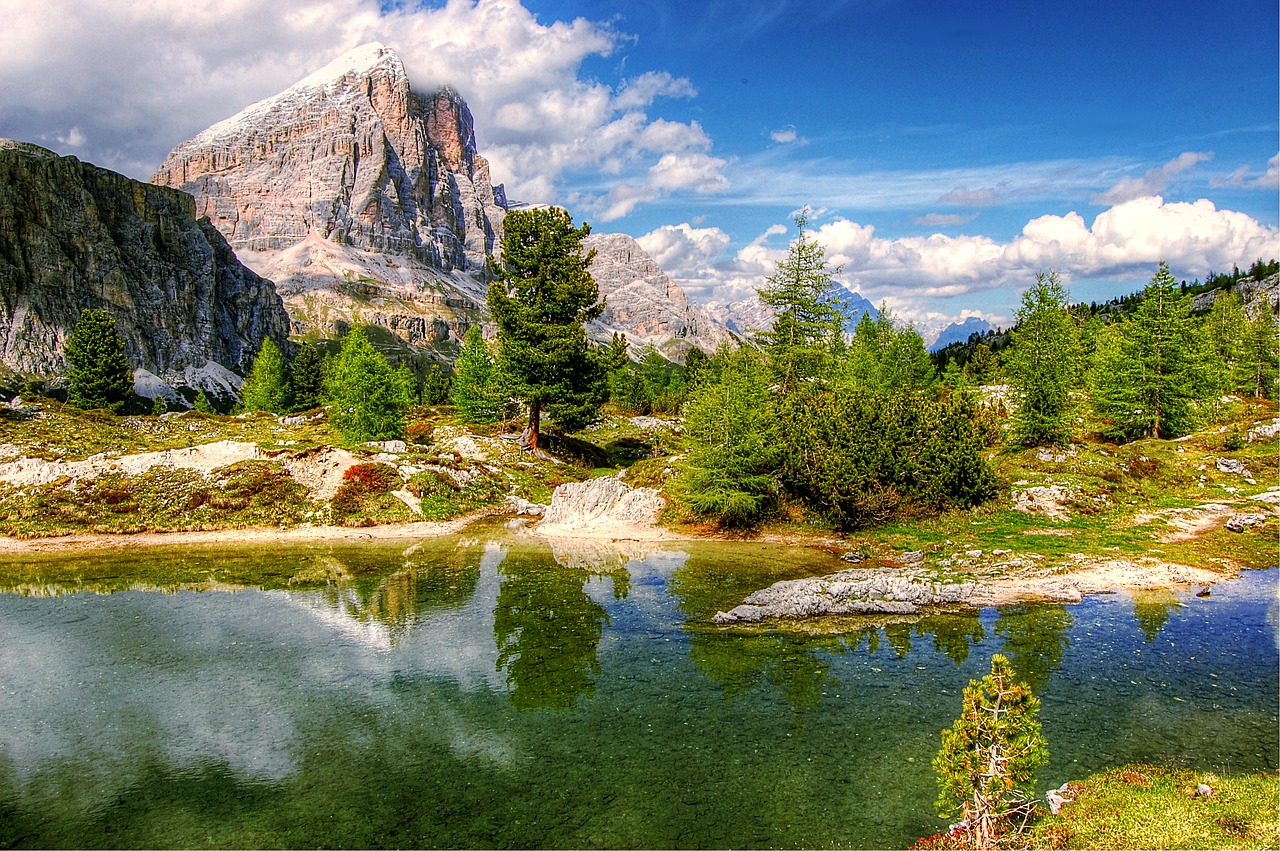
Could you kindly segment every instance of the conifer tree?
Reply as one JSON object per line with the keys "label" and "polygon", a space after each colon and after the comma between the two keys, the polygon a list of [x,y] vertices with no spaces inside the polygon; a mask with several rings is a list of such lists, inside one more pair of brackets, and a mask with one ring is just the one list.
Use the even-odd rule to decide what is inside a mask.
{"label": "conifer tree", "polygon": [[1055,272],[1037,274],[1035,284],[1022,293],[1022,302],[1004,359],[1006,371],[1020,405],[1012,417],[1015,440],[1029,446],[1070,442],[1073,416],[1072,392],[1079,383],[1080,369],[1080,343],[1075,321],[1068,309],[1068,293]]}
{"label": "conifer tree", "polygon": [[587,342],[584,324],[600,315],[604,306],[588,268],[595,251],[584,253],[581,243],[591,230],[587,224],[575,228],[568,213],[559,207],[511,211],[505,220],[501,264],[493,264],[496,277],[488,289],[488,303],[498,328],[498,364],[513,397],[528,405],[527,445],[538,453],[543,410],[567,430],[576,430],[592,421],[607,396],[604,367]]}
{"label": "conifer tree", "polygon": [[1279,388],[1277,383],[1278,349],[1277,324],[1267,305],[1263,304],[1259,308],[1257,316],[1248,323],[1245,349],[1242,358],[1242,375],[1241,390],[1258,398],[1277,399]]}
{"label": "conifer tree", "polygon": [[807,233],[809,210],[805,206],[794,218],[799,232],[786,257],[758,291],[761,300],[774,309],[776,316],[771,329],[761,335],[771,366],[785,394],[800,381],[820,375],[826,368],[831,358],[830,342],[833,334],[842,332],[839,301],[834,296],[833,277],[840,269],[828,267],[823,247]]}
{"label": "conifer tree", "polygon": [[714,521],[725,527],[751,527],[760,521],[771,509],[778,493],[775,416],[769,389],[771,373],[758,352],[747,347],[731,352],[723,347],[709,364],[684,408],[688,446],[674,489],[678,497],[695,515]]}
{"label": "conifer tree", "polygon": [[1038,718],[1039,702],[1027,684],[1017,681],[1012,667],[1002,654],[992,656],[991,673],[977,681],[971,681],[963,695],[962,713],[950,729],[942,732],[942,747],[933,761],[941,791],[936,806],[940,816],[962,815],[977,848],[994,848],[1013,814],[1028,808],[1036,770],[1048,761],[1048,750]]}
{"label": "conifer tree", "polygon": [[331,404],[330,422],[350,443],[401,438],[404,432],[406,413],[411,404],[411,388],[407,386],[405,372],[393,369],[382,354],[377,351],[360,329],[356,328],[348,334],[339,353],[332,361],[325,383],[326,394]]}
{"label": "conifer tree", "polygon": [[1000,361],[986,343],[979,343],[975,348],[972,355],[963,369],[966,380],[974,385],[981,385],[994,383],[998,377],[1000,366]]}
{"label": "conifer tree", "polygon": [[466,332],[461,352],[455,366],[451,389],[451,399],[459,415],[466,423],[493,423],[502,417],[507,402],[493,357],[485,343],[479,325],[473,325]]}
{"label": "conifer tree", "polygon": [[278,348],[270,338],[266,336],[240,390],[244,411],[266,411],[279,414],[286,410],[287,376],[284,360]]}
{"label": "conifer tree", "polygon": [[1180,292],[1179,285],[1163,260],[1142,295],[1142,300],[1133,318],[1119,326],[1117,338],[1104,350],[1100,340],[1096,371],[1095,408],[1100,417],[1112,423],[1107,433],[1127,438],[1141,437],[1170,438],[1186,432],[1193,426],[1193,402],[1203,397],[1204,383],[1201,369],[1200,342],[1196,339],[1189,298]]}
{"label": "conifer tree", "polygon": [[119,413],[130,400],[133,390],[132,370],[124,352],[124,345],[113,317],[105,310],[87,309],[81,313],[64,350],[70,382],[69,403],[83,409],[100,408]]}
{"label": "conifer tree", "polygon": [[318,348],[310,342],[303,344],[289,366],[288,373],[288,385],[291,401],[290,408],[295,411],[307,411],[318,407],[324,403],[324,360]]}
{"label": "conifer tree", "polygon": [[210,414],[215,413],[213,406],[205,390],[202,388],[198,393],[193,404],[193,410],[203,413]]}
{"label": "conifer tree", "polygon": [[452,380],[450,375],[446,374],[438,363],[433,363],[428,371],[423,383],[422,396],[423,404],[432,406],[450,403],[452,391]]}

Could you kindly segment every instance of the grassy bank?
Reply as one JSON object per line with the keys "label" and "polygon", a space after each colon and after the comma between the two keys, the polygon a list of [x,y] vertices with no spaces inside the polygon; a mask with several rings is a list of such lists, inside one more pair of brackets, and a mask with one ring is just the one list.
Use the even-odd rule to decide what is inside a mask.
{"label": "grassy bank", "polygon": [[[1055,849],[1225,849],[1229,848],[1270,849],[1280,847],[1280,824],[1276,815],[1280,802],[1280,784],[1275,773],[1240,776],[1229,776],[1142,765],[1131,765],[1098,774],[1069,785],[1068,794],[1075,798],[1056,815],[1046,815],[1023,836],[1023,847]],[[1203,785],[1212,791],[1208,796],[1197,796],[1197,787]]]}

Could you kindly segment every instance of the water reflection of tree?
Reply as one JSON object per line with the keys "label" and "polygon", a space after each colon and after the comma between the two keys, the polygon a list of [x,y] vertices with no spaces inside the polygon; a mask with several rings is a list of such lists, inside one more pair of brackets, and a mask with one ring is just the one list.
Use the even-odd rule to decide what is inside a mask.
{"label": "water reflection of tree", "polygon": [[363,563],[353,570],[335,555],[320,557],[311,572],[323,566],[335,579],[319,590],[320,595],[334,608],[347,617],[362,623],[378,623],[387,627],[392,643],[398,641],[433,612],[462,607],[473,595],[477,587],[484,547],[474,544],[447,549],[420,551],[408,558],[398,557],[400,569],[392,573],[378,572],[375,565]]}
{"label": "water reflection of tree", "polygon": [[995,633],[1005,638],[1003,652],[1010,660],[1020,680],[1027,682],[1035,692],[1039,692],[1049,681],[1062,662],[1066,650],[1070,643],[1067,634],[1073,624],[1073,617],[1064,605],[1031,605],[1023,604],[1001,608],[995,626]]}
{"label": "water reflection of tree", "polygon": [[792,636],[776,633],[742,635],[712,630],[692,632],[689,654],[695,665],[731,699],[763,687],[775,689],[794,710],[800,711],[818,706],[824,689],[837,684],[831,673],[830,655],[844,651],[846,647],[840,636],[818,638]]}
{"label": "water reflection of tree", "polygon": [[583,694],[589,698],[594,694],[595,678],[601,670],[597,656],[598,645],[609,618],[608,611],[585,592],[585,583],[594,576],[608,576],[612,581],[615,599],[627,596],[629,575],[625,567],[614,567],[601,572],[558,565],[545,551],[509,555],[499,568],[502,579],[494,613],[494,635],[498,652],[497,669],[506,671],[513,705],[518,709],[572,707]]}
{"label": "water reflection of tree", "polygon": [[1134,616],[1138,623],[1147,643],[1151,642],[1168,621],[1172,609],[1181,605],[1176,592],[1167,588],[1136,590],[1132,592],[1134,607]]}

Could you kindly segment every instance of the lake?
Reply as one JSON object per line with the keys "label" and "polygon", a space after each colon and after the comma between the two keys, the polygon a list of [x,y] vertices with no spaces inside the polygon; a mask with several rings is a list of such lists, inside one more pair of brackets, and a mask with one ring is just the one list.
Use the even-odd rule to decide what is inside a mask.
{"label": "lake", "polygon": [[945,826],[932,809],[937,790],[930,762],[970,680],[987,672],[991,655],[1002,651],[1039,693],[1052,762],[1039,774],[1040,789],[1135,760],[1238,773],[1277,768],[1277,570],[1258,570],[1215,586],[1209,598],[1173,591],[1098,596],[1077,605],[1026,606],[889,623],[844,622],[837,634],[732,631],[710,626],[710,616],[776,579],[836,571],[841,563],[822,553],[770,545],[704,543],[548,545],[494,522],[416,545],[196,548],[5,560],[0,573],[0,845],[27,847],[902,847]]}

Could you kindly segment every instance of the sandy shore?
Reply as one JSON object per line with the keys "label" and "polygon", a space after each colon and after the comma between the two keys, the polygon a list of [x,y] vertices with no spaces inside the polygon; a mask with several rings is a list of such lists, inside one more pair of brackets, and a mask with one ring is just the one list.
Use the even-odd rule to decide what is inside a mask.
{"label": "sandy shore", "polygon": [[488,513],[479,513],[444,521],[434,522],[426,521],[365,527],[303,526],[286,529],[257,528],[138,533],[134,534],[81,534],[43,538],[21,539],[0,536],[0,554],[44,553],[61,551],[114,550],[164,546],[204,544],[243,544],[394,540],[432,538],[456,533],[475,520],[492,515]]}

